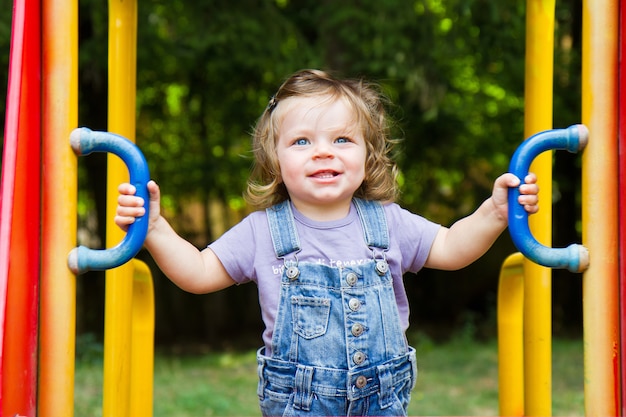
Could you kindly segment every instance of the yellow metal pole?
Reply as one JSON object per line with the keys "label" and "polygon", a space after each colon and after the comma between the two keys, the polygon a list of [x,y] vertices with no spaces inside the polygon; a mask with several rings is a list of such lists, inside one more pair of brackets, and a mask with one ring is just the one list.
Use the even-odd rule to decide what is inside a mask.
{"label": "yellow metal pole", "polygon": [[523,254],[519,253],[514,253],[505,260],[502,266],[499,279],[497,311],[498,323],[498,346],[499,406],[500,416],[524,416],[524,372],[523,349],[523,318],[524,288]]}
{"label": "yellow metal pole", "polygon": [[585,414],[589,416],[620,416],[619,358],[618,243],[618,211],[617,126],[618,4],[617,0],[585,0],[583,4],[582,122],[590,129],[589,143],[583,153],[582,199],[583,243],[590,251],[590,265],[583,277],[583,295]]}
{"label": "yellow metal pole", "polygon": [[134,269],[132,319],[131,379],[130,400],[130,416],[135,417],[153,417],[153,402],[154,326],[155,322],[154,297],[152,277],[148,266],[140,260],[132,259]]}
{"label": "yellow metal pole", "polygon": [[[527,416],[548,416],[552,414],[551,317],[551,270],[525,259],[524,266],[524,292],[525,314],[524,318],[525,412]],[[553,97],[553,56],[555,0],[527,0],[527,16],[525,90],[525,138],[542,131],[552,128]],[[530,229],[537,240],[545,246],[551,246],[552,238],[552,152],[545,152],[537,157],[531,166],[531,171],[537,174],[540,189],[541,209],[539,213],[529,218]]]}
{"label": "yellow metal pole", "polygon": [[43,39],[42,103],[43,155],[44,168],[42,172],[42,267],[40,291],[40,353],[38,387],[38,417],[71,417],[74,413],[74,369],[76,308],[76,284],[74,274],[69,270],[66,262],[68,253],[76,246],[77,218],[77,160],[69,144],[69,134],[78,124],[78,2],[74,0],[44,0],[42,9]]}
{"label": "yellow metal pole", "polygon": [[[130,417],[131,347],[132,343],[131,326],[133,283],[133,263],[127,264],[106,272],[104,379],[103,400],[103,417]],[[109,66],[108,131],[121,135],[133,141],[135,137],[136,73],[136,44],[137,4],[136,0],[109,0]],[[107,192],[107,214],[115,213],[117,197],[117,186],[122,182],[129,180],[127,168],[117,156],[109,154],[108,159]],[[108,221],[106,231],[107,247],[111,247],[123,240],[123,232],[112,223]]]}

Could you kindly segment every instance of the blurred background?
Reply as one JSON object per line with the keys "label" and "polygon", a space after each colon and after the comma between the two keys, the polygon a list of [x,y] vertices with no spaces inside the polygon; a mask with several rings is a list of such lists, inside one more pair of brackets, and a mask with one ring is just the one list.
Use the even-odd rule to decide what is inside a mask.
{"label": "blurred background", "polygon": [[[294,71],[305,68],[325,69],[346,77],[362,77],[379,83],[394,104],[395,136],[402,139],[397,159],[402,172],[400,205],[446,226],[473,211],[491,192],[494,179],[507,170],[511,155],[524,138],[525,1],[457,0],[297,0],[152,0],[139,2],[137,91],[127,92],[137,97],[137,143],[147,158],[153,178],[162,186],[164,214],[179,232],[201,249],[250,212],[241,197],[252,163],[250,133],[255,122],[282,81]],[[496,334],[496,295],[500,264],[515,250],[506,231],[491,250],[473,266],[454,272],[426,270],[404,277],[411,304],[411,332],[436,341],[445,341],[459,333],[478,339],[493,339]],[[146,252],[138,255],[151,266],[155,282],[157,347],[187,351],[255,348],[261,344],[262,325],[254,283],[207,295],[191,295],[175,287],[160,272]],[[80,0],[79,124],[95,130],[107,130],[107,2],[93,0]],[[554,67],[554,128],[580,123],[580,68],[581,0],[566,0],[557,2]],[[556,153],[553,196],[541,195],[541,204],[554,206],[553,246],[561,247],[579,241],[580,160],[576,155]],[[79,160],[79,243],[95,248],[103,246],[105,225],[114,215],[105,213],[106,156],[97,154]],[[582,334],[581,276],[564,271],[553,271],[553,334],[577,337]],[[102,339],[104,316],[104,273],[92,272],[78,279],[78,334]],[[6,97],[12,2],[0,1],[0,97]]]}

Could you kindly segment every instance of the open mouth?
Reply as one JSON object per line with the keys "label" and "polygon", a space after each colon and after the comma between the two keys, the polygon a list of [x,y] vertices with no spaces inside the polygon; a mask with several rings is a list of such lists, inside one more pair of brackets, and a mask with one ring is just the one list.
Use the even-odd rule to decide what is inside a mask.
{"label": "open mouth", "polygon": [[319,179],[328,179],[333,178],[340,174],[336,173],[338,172],[328,170],[330,171],[318,171],[311,175],[311,177]]}

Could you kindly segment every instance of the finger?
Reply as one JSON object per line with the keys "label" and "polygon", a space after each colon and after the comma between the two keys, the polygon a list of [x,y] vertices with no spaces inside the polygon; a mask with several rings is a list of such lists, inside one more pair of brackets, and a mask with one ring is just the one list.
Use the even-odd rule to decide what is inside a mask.
{"label": "finger", "polygon": [[529,195],[524,194],[520,194],[518,198],[518,202],[523,205],[535,205],[537,204],[539,200],[538,195],[534,194],[527,194]]}
{"label": "finger", "polygon": [[131,216],[123,214],[117,214],[114,219],[115,223],[119,226],[125,225],[129,225],[135,222],[136,218],[136,216]]}
{"label": "finger", "polygon": [[129,207],[143,207],[145,203],[144,202],[143,198],[129,195],[122,195],[118,196],[118,203],[120,206]]}
{"label": "finger", "polygon": [[530,173],[524,178],[524,182],[527,184],[534,184],[537,182],[537,178],[535,174],[534,173]]}
{"label": "finger", "polygon": [[160,200],[160,188],[157,183],[153,180],[150,180],[147,184],[148,191],[150,196],[150,200],[152,201],[156,200]]}
{"label": "finger", "polygon": [[506,188],[517,187],[520,183],[520,181],[518,177],[511,173],[505,173],[496,179],[495,184],[494,183],[495,188]]}
{"label": "finger", "polygon": [[528,183],[524,184],[522,184],[519,188],[520,193],[530,195],[539,193],[539,188],[537,184],[533,183],[530,184]]}
{"label": "finger", "polygon": [[538,201],[539,200],[537,195],[520,195],[518,199],[518,203],[524,207],[525,211],[531,214],[535,213],[539,210]]}
{"label": "finger", "polygon": [[135,218],[134,217],[122,216],[115,216],[114,220],[115,224],[119,227],[124,231],[127,232],[129,228],[129,226],[135,222]]}
{"label": "finger", "polygon": [[136,187],[129,183],[123,183],[118,186],[118,192],[121,194],[128,195],[132,195],[136,194]]}
{"label": "finger", "polygon": [[118,206],[116,211],[116,215],[118,216],[127,217],[131,217],[133,218],[143,216],[145,213],[145,209],[143,206],[139,207]]}
{"label": "finger", "polygon": [[539,208],[539,206],[537,205],[524,205],[524,210],[530,214],[534,214],[538,212]]}

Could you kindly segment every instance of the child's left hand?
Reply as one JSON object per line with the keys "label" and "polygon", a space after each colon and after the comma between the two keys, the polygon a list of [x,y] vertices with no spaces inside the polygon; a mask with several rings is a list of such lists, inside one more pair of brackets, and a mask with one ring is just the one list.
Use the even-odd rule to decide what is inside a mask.
{"label": "child's left hand", "polygon": [[513,173],[506,173],[497,178],[494,184],[492,196],[492,200],[500,217],[504,219],[508,219],[508,188],[519,187],[520,195],[518,201],[529,214],[534,214],[539,210],[538,201],[538,196],[539,188],[537,184],[537,178],[535,174],[529,173],[524,180],[524,184],[520,185],[520,180]]}
{"label": "child's left hand", "polygon": [[502,175],[495,180],[492,196],[483,202],[479,208],[472,214],[456,222],[449,228],[441,227],[433,243],[425,266],[430,268],[446,270],[456,270],[464,267],[475,261],[487,251],[506,227],[508,223],[508,189],[514,187],[519,187],[520,195],[518,201],[528,213],[536,213],[538,209],[538,195],[539,189],[536,176],[528,173],[524,180],[524,184],[520,185],[520,180],[510,172]]}

